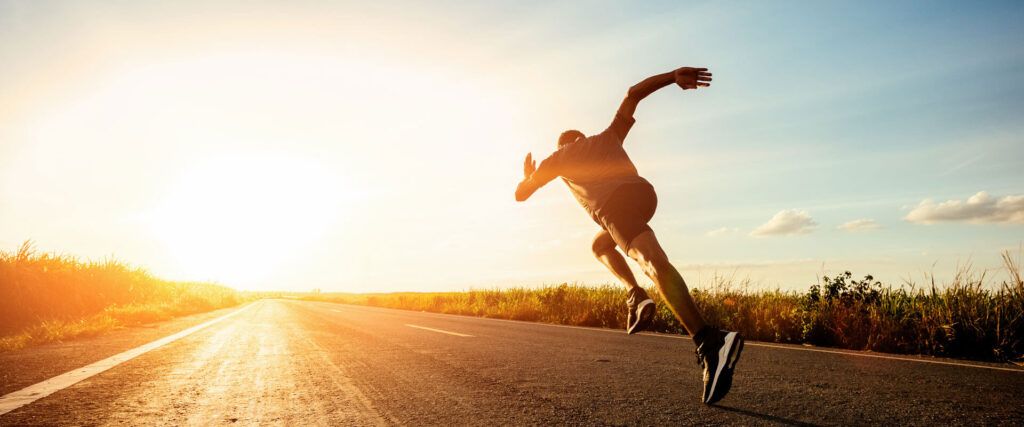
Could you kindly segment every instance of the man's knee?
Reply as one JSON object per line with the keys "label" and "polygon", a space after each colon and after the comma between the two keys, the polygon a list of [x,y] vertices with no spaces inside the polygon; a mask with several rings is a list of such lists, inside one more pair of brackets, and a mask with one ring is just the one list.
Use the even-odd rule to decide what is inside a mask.
{"label": "man's knee", "polygon": [[600,257],[610,251],[615,250],[616,244],[609,233],[604,230],[596,235],[592,242],[592,252],[595,257]]}

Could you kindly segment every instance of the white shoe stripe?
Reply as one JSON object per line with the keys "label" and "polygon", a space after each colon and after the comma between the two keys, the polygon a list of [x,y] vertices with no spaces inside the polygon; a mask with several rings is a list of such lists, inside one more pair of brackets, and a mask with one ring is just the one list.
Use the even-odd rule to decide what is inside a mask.
{"label": "white shoe stripe", "polygon": [[636,311],[638,315],[641,313],[644,307],[649,304],[654,304],[654,301],[651,299],[647,299],[643,301],[637,306],[637,307]]}
{"label": "white shoe stripe", "polygon": [[728,362],[729,355],[737,334],[736,332],[729,332],[724,339],[724,343],[719,352],[718,363],[713,379],[712,386],[708,394],[706,402],[713,396],[717,385],[717,381],[724,367]]}
{"label": "white shoe stripe", "polygon": [[638,326],[642,319],[642,312],[644,308],[648,305],[652,305],[654,304],[653,300],[648,298],[637,305],[635,312],[635,323],[627,325],[627,333],[632,333],[633,330]]}

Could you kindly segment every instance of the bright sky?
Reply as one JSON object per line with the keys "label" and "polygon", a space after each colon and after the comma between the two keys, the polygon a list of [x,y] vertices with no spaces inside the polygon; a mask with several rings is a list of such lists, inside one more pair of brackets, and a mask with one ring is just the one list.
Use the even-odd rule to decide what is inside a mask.
{"label": "bright sky", "polygon": [[896,283],[931,272],[946,280],[959,262],[996,269],[1000,250],[1019,250],[1024,235],[1024,3],[950,3],[586,2],[154,2],[0,1],[0,249],[11,251],[28,238],[40,249],[97,258],[113,255],[171,279],[212,280],[240,288],[350,291],[443,290],[566,282],[607,283],[614,279],[588,253],[596,226],[557,180],[520,205],[512,199],[525,153],[546,157],[562,129],[577,128],[591,134],[603,130],[629,85],[682,65],[711,67],[715,86],[699,92],[665,88],[642,103],[626,147],[641,173],[655,185],[661,202],[652,226],[684,277],[699,287],[715,274],[750,279],[762,286],[804,289],[820,275],[850,270]]}

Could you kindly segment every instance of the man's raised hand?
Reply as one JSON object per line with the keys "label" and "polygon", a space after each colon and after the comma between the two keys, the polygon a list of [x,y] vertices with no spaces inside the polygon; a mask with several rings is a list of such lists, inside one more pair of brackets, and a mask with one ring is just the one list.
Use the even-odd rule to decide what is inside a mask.
{"label": "man's raised hand", "polygon": [[683,89],[696,89],[700,87],[709,87],[712,80],[712,74],[705,68],[682,67],[674,71],[673,74],[676,84]]}
{"label": "man's raised hand", "polygon": [[536,162],[532,158],[532,153],[528,153],[525,159],[524,164],[524,178],[527,179],[535,172],[536,168]]}

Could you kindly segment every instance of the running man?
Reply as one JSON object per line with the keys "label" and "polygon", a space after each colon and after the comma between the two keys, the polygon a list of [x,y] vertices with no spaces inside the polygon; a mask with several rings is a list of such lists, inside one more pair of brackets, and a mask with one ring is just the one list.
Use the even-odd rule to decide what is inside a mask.
{"label": "running man", "polygon": [[702,402],[710,404],[719,400],[730,390],[733,370],[743,348],[743,339],[735,332],[723,331],[706,324],[691,298],[684,280],[669,260],[648,224],[655,212],[657,199],[653,186],[641,176],[623,148],[624,140],[635,121],[633,116],[639,102],[657,90],[674,83],[684,90],[709,87],[713,75],[705,68],[684,67],[670,72],[650,77],[631,87],[608,128],[601,133],[588,137],[578,130],[567,130],[558,137],[558,149],[538,166],[528,153],[524,165],[524,180],[516,187],[516,201],[525,201],[538,189],[557,177],[561,177],[577,200],[602,229],[593,239],[592,250],[596,258],[627,286],[627,332],[631,335],[648,327],[655,313],[654,303],[636,280],[620,250],[638,263],[646,275],[656,283],[667,304],[695,341],[698,361],[704,368]]}

